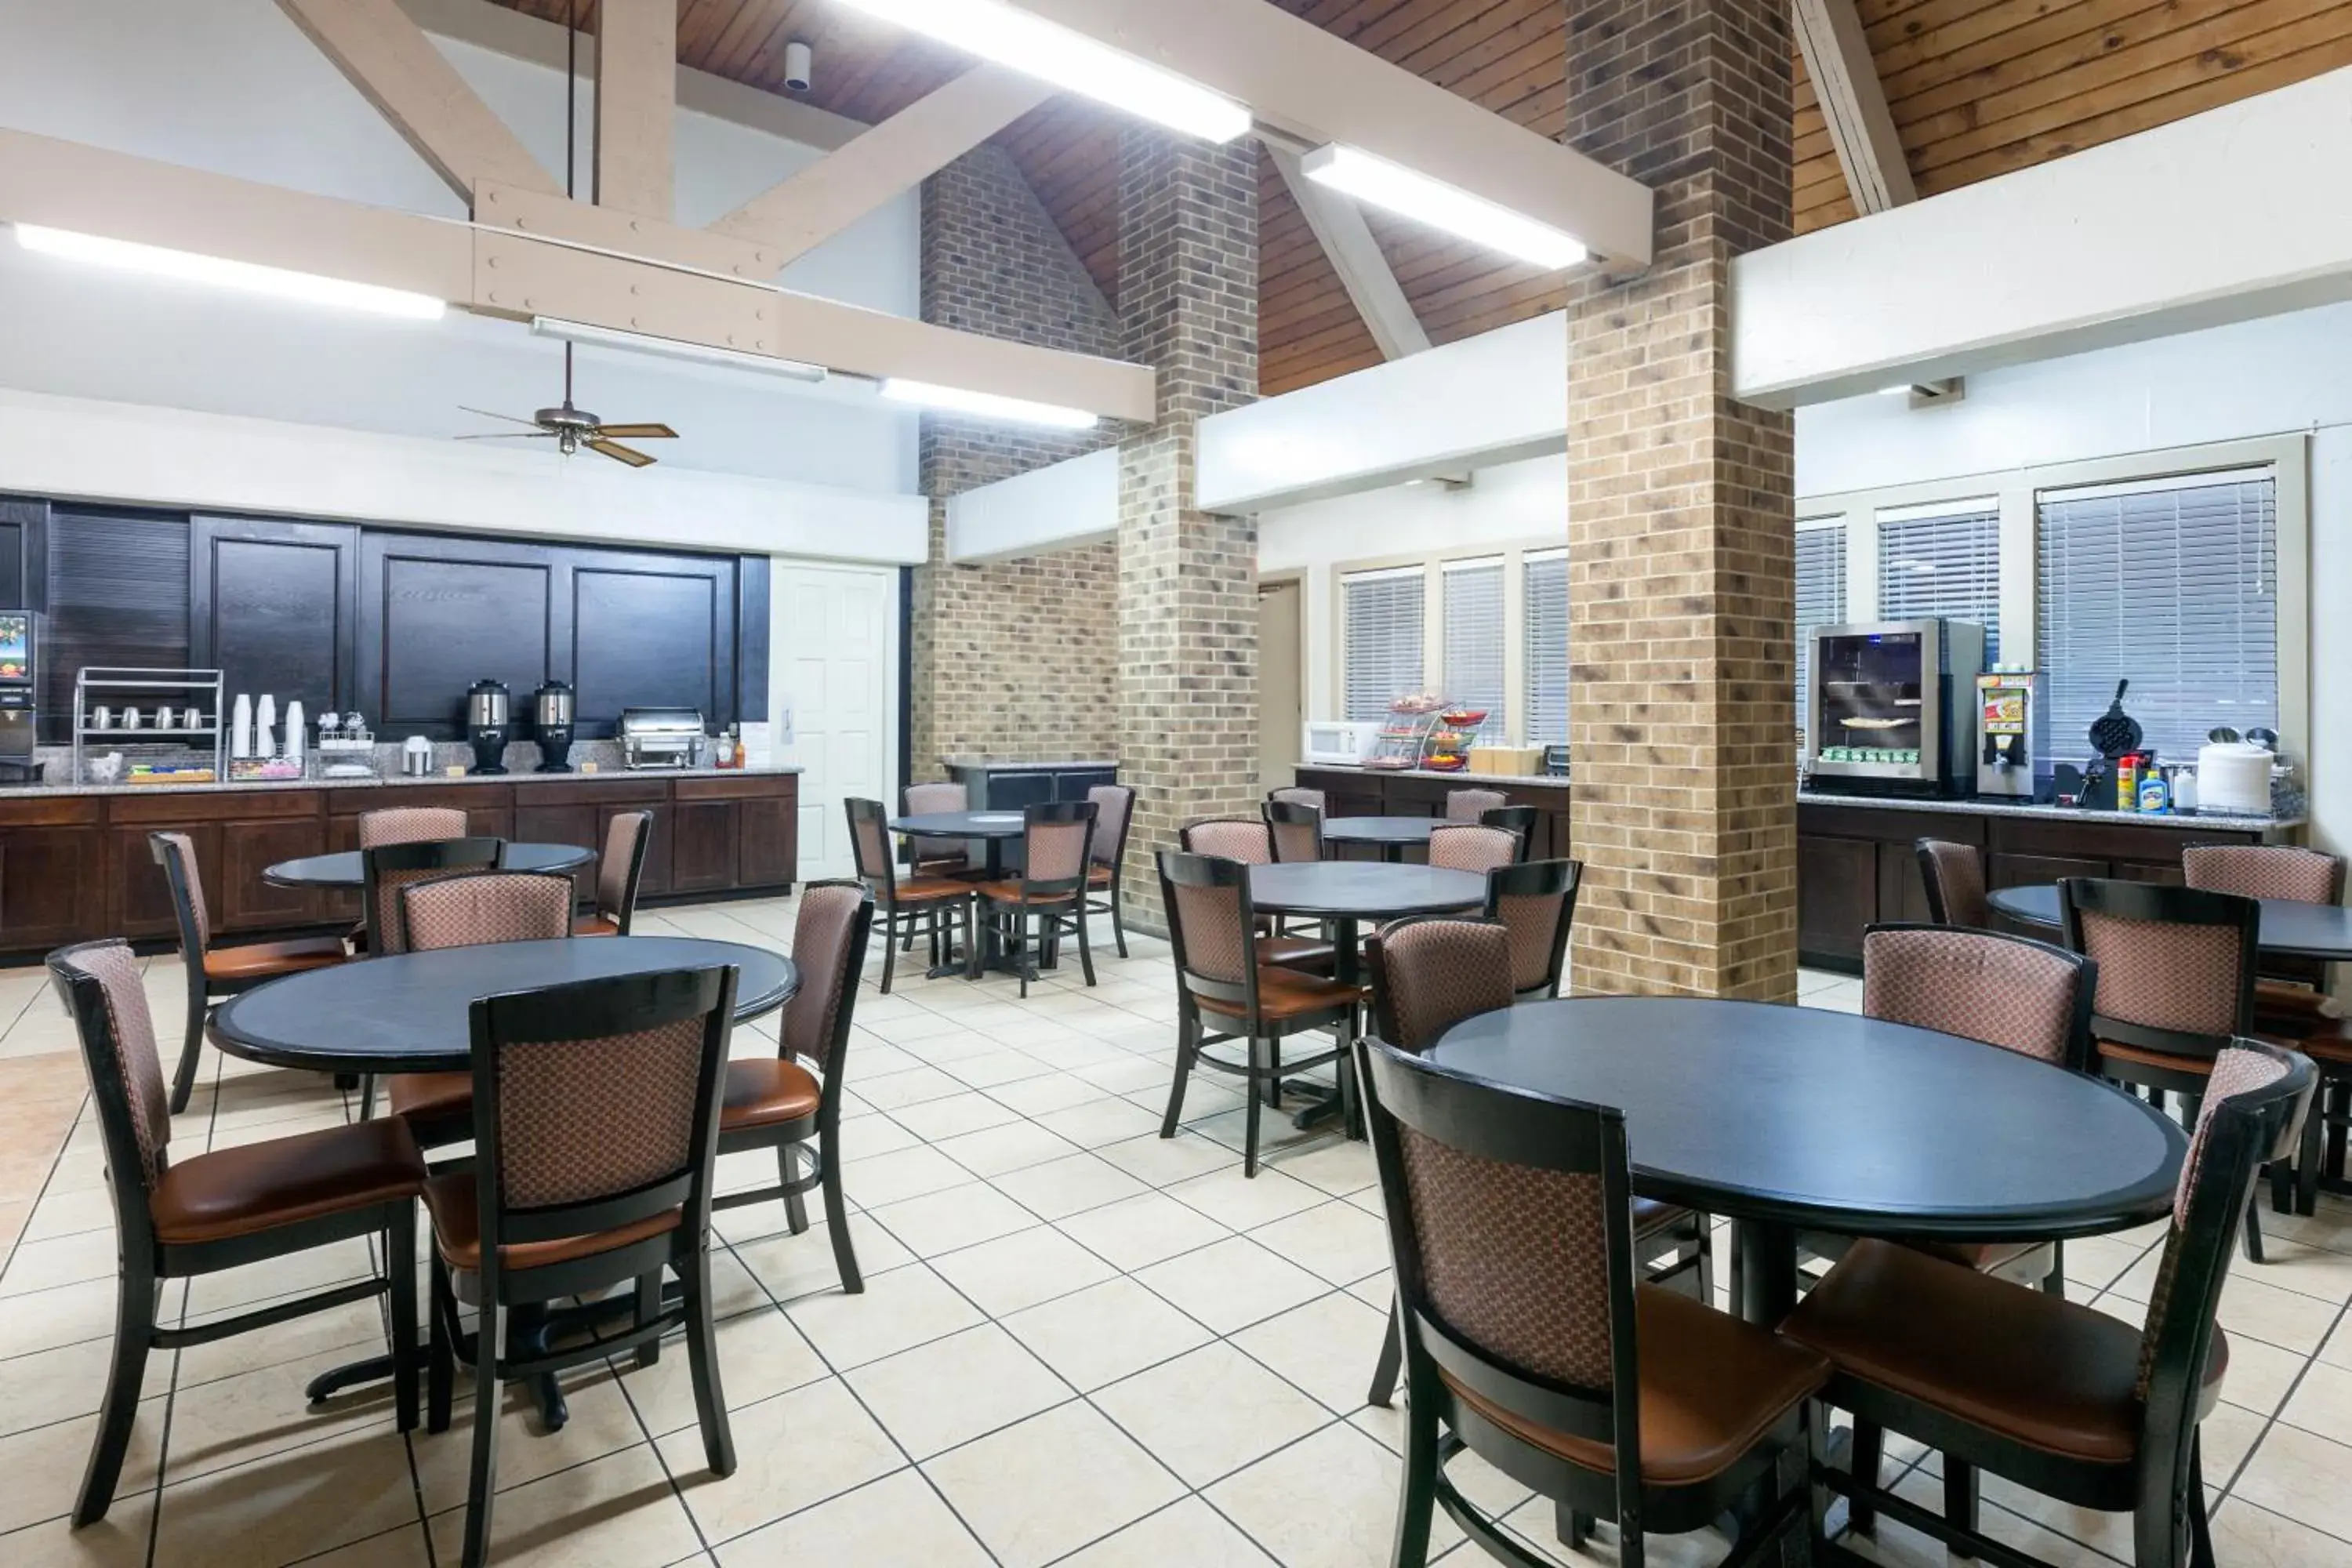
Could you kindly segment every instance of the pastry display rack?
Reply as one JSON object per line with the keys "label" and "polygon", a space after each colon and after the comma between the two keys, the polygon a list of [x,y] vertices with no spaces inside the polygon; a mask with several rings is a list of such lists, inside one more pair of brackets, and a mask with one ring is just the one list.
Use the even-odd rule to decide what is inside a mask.
{"label": "pastry display rack", "polygon": [[1364,766],[1370,769],[1404,770],[1423,767],[1432,736],[1443,729],[1439,713],[1450,707],[1443,698],[1422,692],[1394,699],[1370,754],[1364,759]]}
{"label": "pastry display rack", "polygon": [[226,777],[221,670],[87,666],[77,673],[74,686],[72,778],[76,784],[180,784],[217,782]]}

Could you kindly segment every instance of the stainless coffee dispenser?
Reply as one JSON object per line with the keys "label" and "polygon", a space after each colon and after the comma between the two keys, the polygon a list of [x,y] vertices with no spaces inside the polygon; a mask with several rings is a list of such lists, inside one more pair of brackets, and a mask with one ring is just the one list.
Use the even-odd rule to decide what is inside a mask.
{"label": "stainless coffee dispenser", "polygon": [[504,774],[507,771],[503,759],[506,747],[513,737],[510,716],[511,692],[503,682],[487,678],[476,681],[468,689],[466,709],[466,738],[475,752],[475,763],[469,771],[475,774]]}
{"label": "stainless coffee dispenser", "polygon": [[536,772],[557,773],[572,771],[567,756],[574,737],[575,692],[565,681],[550,679],[538,688],[533,696],[533,731],[542,756]]}

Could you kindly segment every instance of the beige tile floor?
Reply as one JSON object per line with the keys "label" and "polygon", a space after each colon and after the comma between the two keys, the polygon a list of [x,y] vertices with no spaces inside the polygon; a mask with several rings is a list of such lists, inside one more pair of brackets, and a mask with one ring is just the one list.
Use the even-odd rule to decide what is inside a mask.
{"label": "beige tile floor", "polygon": [[[861,994],[844,1141],[866,1295],[840,1296],[823,1228],[793,1237],[771,1205],[722,1215],[721,1361],[741,1468],[725,1482],[704,1472],[684,1360],[571,1380],[572,1424],[558,1436],[535,1436],[514,1404],[499,1454],[499,1562],[646,1568],[678,1563],[924,1568],[1164,1565],[1343,1568],[1387,1563],[1396,1479],[1397,1417],[1361,1403],[1390,1293],[1369,1151],[1326,1136],[1286,1142],[1255,1183],[1240,1178],[1236,1096],[1197,1081],[1179,1139],[1156,1138],[1172,1050],[1173,983],[1162,949],[1141,942],[1089,992],[1064,974],[1016,1000],[1009,982],[905,981],[892,997]],[[465,1497],[466,1418],[450,1435],[400,1436],[380,1391],[306,1409],[303,1380],[381,1340],[372,1303],[154,1361],[124,1481],[108,1521],[76,1533],[64,1523],[87,1455],[110,1321],[114,1248],[88,1112],[58,1152],[44,1150],[30,1220],[0,1269],[0,1564],[383,1568],[454,1562]],[[2315,1222],[2268,1219],[2276,1262],[2236,1270],[2222,1311],[2234,1342],[2226,1404],[2206,1426],[2221,1561],[2273,1568],[2352,1565],[2352,1206],[2331,1202]],[[340,1120],[347,1107],[319,1080],[213,1058],[174,1146],[214,1148]],[[2066,1564],[2129,1557],[2128,1527],[1991,1484],[1990,1522],[2022,1546]],[[172,1289],[168,1310],[201,1317],[361,1273],[358,1247]],[[2154,1270],[2153,1232],[2077,1245],[2070,1256],[2078,1295],[2133,1318]],[[66,1025],[31,973],[0,973],[0,1058],[68,1049]],[[784,944],[792,907],[770,901],[662,910],[646,927]],[[1549,1537],[1549,1508],[1488,1470],[1475,1489],[1538,1544]],[[160,1026],[175,1037],[181,983],[170,959],[148,966]],[[1943,1561],[1941,1552],[1890,1525],[1875,1551],[1906,1568]],[[1856,1007],[1855,983],[1808,974],[1809,1004]],[[1652,1543],[1674,1568],[1711,1560],[1719,1542]],[[1458,1563],[1481,1559],[1442,1524],[1438,1542]],[[1932,1456],[1904,1482],[1933,1500]],[[770,1049],[767,1025],[746,1031],[742,1049]]]}

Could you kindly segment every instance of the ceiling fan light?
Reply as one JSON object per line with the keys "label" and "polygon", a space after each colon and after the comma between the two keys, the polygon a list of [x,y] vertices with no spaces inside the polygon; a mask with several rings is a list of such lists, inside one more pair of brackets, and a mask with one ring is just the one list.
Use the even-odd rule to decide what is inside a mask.
{"label": "ceiling fan light", "polygon": [[999,421],[1068,429],[1092,429],[1099,424],[1098,416],[1085,410],[894,376],[882,382],[881,395],[887,399],[948,412],[959,413]]}
{"label": "ceiling fan light", "polygon": [[1362,201],[1540,267],[1559,270],[1580,265],[1589,258],[1588,247],[1571,235],[1446,183],[1349,146],[1335,143],[1314,150],[1301,161],[1307,177]]}
{"label": "ceiling fan light", "polygon": [[26,250],[88,263],[254,293],[415,320],[437,320],[445,313],[446,302],[425,294],[19,222],[14,226],[18,242]]}

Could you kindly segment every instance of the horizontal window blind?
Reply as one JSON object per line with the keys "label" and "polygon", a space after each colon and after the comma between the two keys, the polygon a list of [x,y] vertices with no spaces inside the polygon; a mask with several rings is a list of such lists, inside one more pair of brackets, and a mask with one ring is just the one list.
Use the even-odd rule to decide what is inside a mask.
{"label": "horizontal window blind", "polygon": [[2046,675],[2053,749],[2063,761],[2088,753],[2088,727],[2106,708],[2122,679],[2131,682],[2124,705],[2165,760],[2191,761],[2211,728],[2278,728],[2275,481],[2266,471],[2174,480],[2159,488],[2044,492],[2038,500],[2039,656]]}
{"label": "horizontal window blind", "polygon": [[1888,621],[1943,617],[1980,624],[1986,628],[1986,664],[1995,663],[1999,652],[2000,581],[2000,517],[1997,504],[1969,503],[1963,508],[1943,512],[1882,514],[1879,520],[1880,619]]}
{"label": "horizontal window blind", "polygon": [[1343,664],[1342,678],[1346,719],[1350,721],[1377,721],[1385,718],[1395,697],[1419,691],[1423,686],[1423,627],[1425,574],[1416,568],[1355,574],[1342,578]]}
{"label": "horizontal window blind", "polygon": [[1444,595],[1442,637],[1444,694],[1459,706],[1487,712],[1486,734],[1507,735],[1505,648],[1505,573],[1500,559],[1447,564],[1443,573]]}
{"label": "horizontal window blind", "polygon": [[1566,744],[1569,739],[1569,618],[1568,557],[1563,551],[1524,557],[1523,616],[1524,670],[1527,709],[1524,740],[1538,745]]}
{"label": "horizontal window blind", "polygon": [[1796,534],[1796,665],[1798,724],[1801,731],[1807,726],[1810,710],[1810,665],[1815,627],[1843,624],[1846,617],[1846,527],[1842,521],[1811,526],[1801,525]]}

